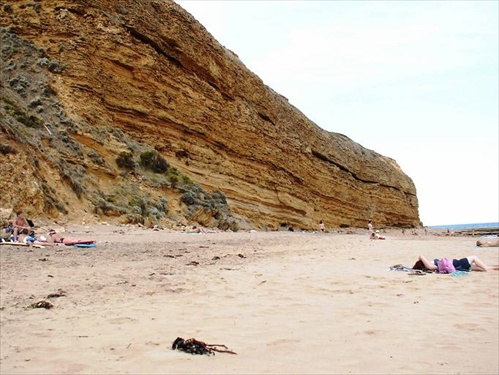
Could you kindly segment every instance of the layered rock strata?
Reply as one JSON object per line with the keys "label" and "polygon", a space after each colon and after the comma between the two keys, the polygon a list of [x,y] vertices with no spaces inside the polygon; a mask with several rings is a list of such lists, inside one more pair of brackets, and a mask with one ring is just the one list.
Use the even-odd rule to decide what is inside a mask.
{"label": "layered rock strata", "polygon": [[[145,183],[142,175],[123,173],[114,161],[121,152],[137,152],[140,147],[155,149],[169,164],[209,191],[219,191],[225,195],[232,214],[256,227],[277,229],[282,226],[308,229],[315,228],[321,219],[330,227],[364,227],[370,217],[379,226],[420,226],[415,185],[394,160],[365,148],[343,135],[323,130],[245,67],[236,54],[220,45],[201,24],[173,1],[46,0],[31,2],[3,2],[0,20],[3,40],[1,82],[3,105],[2,143],[13,151],[2,153],[2,190],[1,205],[68,215],[90,213],[96,204],[91,195],[109,196],[117,186],[131,186],[158,199],[163,196],[169,201],[170,219],[175,220],[185,212],[175,187]],[[14,117],[12,107],[25,110],[26,118],[33,117],[36,126],[29,126]],[[206,211],[196,213],[203,222]]]}

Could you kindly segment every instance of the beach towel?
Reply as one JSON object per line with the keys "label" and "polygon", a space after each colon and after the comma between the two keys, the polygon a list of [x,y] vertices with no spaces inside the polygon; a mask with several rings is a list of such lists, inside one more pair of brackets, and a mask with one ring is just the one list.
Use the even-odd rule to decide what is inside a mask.
{"label": "beach towel", "polygon": [[0,245],[7,245],[16,246],[31,247],[40,248],[44,248],[44,246],[36,244],[32,244],[20,242],[10,242],[6,241],[8,242],[0,242]]}
{"label": "beach towel", "polygon": [[416,264],[416,265],[411,268],[398,264],[390,267],[390,270],[395,271],[399,271],[408,272],[409,275],[424,275],[428,273],[432,273],[433,271],[426,269],[421,269],[416,267],[417,263]]}
{"label": "beach towel", "polygon": [[407,267],[400,264],[396,264],[398,265],[391,266],[390,269],[390,270],[394,271],[398,271],[411,272],[415,270],[412,268]]}
{"label": "beach towel", "polygon": [[76,240],[62,239],[62,243],[66,245],[66,246],[85,245],[91,245],[96,243],[96,241],[94,240]]}
{"label": "beach towel", "polygon": [[97,246],[95,242],[91,243],[77,243],[72,246],[74,246],[80,248],[92,248]]}

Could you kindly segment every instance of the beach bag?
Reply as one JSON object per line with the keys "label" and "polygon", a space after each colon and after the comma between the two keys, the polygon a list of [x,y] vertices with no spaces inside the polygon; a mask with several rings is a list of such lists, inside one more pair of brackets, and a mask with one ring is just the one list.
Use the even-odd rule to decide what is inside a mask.
{"label": "beach bag", "polygon": [[451,273],[456,272],[456,270],[453,264],[452,260],[451,260],[447,258],[442,258],[438,263],[438,269],[439,273]]}

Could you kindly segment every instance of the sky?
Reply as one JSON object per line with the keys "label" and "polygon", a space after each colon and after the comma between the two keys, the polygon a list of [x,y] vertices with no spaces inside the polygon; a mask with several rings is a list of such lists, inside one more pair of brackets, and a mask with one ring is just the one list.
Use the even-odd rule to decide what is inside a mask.
{"label": "sky", "polygon": [[178,4],[194,16],[222,45],[236,53],[244,64],[274,90],[284,96],[309,119],[325,130],[343,134],[367,148],[394,159],[416,185],[420,218],[424,226],[474,223],[499,222],[499,1],[451,1],[311,1],[175,0]]}

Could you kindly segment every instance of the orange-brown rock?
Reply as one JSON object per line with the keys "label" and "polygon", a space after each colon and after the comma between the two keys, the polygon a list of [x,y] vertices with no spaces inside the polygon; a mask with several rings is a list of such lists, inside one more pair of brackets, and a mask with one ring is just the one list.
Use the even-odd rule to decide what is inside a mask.
{"label": "orange-brown rock", "polygon": [[[233,216],[261,228],[278,228],[282,225],[308,229],[315,228],[321,218],[329,226],[365,226],[368,218],[373,218],[377,226],[420,226],[415,186],[394,160],[367,149],[343,135],[325,131],[309,120],[284,97],[267,86],[240,61],[236,54],[220,45],[201,24],[173,1],[44,0],[31,2],[5,1],[0,18],[2,44],[1,77],[2,152],[0,208],[12,207],[24,209],[34,215],[65,216],[75,219],[87,215],[144,215],[144,211],[162,213],[156,218],[177,222],[197,218],[205,225],[218,225],[219,211],[210,203],[187,212],[186,186],[201,186],[193,194],[197,197],[216,191],[222,194],[209,196],[211,202],[226,200]],[[169,163],[168,175],[139,167],[142,154],[154,151]],[[121,169],[115,161],[121,154],[123,163]],[[128,156],[136,166],[126,165]]]}

